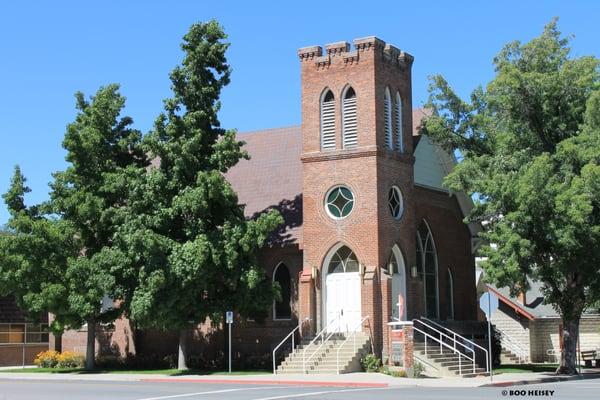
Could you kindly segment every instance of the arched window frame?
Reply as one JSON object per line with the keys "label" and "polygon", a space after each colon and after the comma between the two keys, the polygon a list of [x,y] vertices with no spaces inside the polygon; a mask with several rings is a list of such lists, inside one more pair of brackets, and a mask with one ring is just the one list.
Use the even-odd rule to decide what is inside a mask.
{"label": "arched window frame", "polygon": [[386,86],[384,96],[384,127],[386,148],[393,151],[393,138],[392,115],[392,102],[390,90]]}
{"label": "arched window frame", "polygon": [[[392,216],[396,221],[400,221],[404,214],[404,200],[402,192],[400,188],[393,184],[388,192],[388,207]],[[392,201],[397,202],[397,208],[393,207]]]}
{"label": "arched window frame", "polygon": [[390,261],[393,256],[395,258],[395,262],[398,270],[397,271],[393,269],[390,262],[388,260],[388,270],[389,274],[392,278],[392,289],[390,294],[391,298],[392,306],[392,314],[394,314],[397,300],[393,295],[394,291],[394,280],[394,274],[398,274],[401,276],[399,292],[403,294],[404,300],[404,306],[403,315],[398,315],[398,317],[401,321],[403,316],[406,318],[407,314],[408,316],[407,309],[407,280],[406,282],[407,276],[406,267],[403,254],[400,248],[397,244],[394,244],[391,251],[389,259]]}
{"label": "arched window frame", "polygon": [[[322,151],[326,151],[335,150],[336,146],[336,129],[335,118],[336,120],[335,112],[336,108],[335,103],[335,96],[329,88],[326,88],[321,95],[320,102],[320,143]],[[325,101],[330,94],[332,100]]]}
{"label": "arched window frame", "polygon": [[279,262],[276,266],[273,271],[272,278],[272,283],[276,282],[277,273],[282,266],[287,270],[289,278],[289,291],[290,291],[289,295],[290,301],[289,306],[290,310],[289,317],[278,317],[277,314],[276,300],[274,300],[272,305],[273,311],[273,321],[287,321],[291,320],[293,315],[292,298],[293,288],[290,270],[288,266],[283,262]]}
{"label": "arched window frame", "polygon": [[447,283],[446,288],[447,292],[446,294],[447,308],[448,306],[446,318],[452,320],[454,319],[454,280],[452,272],[450,268],[447,268]]}
{"label": "arched window frame", "polygon": [[[344,88],[341,95],[342,102],[341,106],[342,124],[342,143],[344,149],[356,148],[358,144],[357,97],[356,89],[349,85]],[[347,98],[351,90],[354,95],[354,97]]]}
{"label": "arched window frame", "polygon": [[396,150],[401,153],[405,152],[404,151],[403,126],[402,99],[399,92],[397,90],[396,95],[394,111],[395,126],[396,140]]}
{"label": "arched window frame", "polygon": [[[423,219],[417,230],[417,239],[418,253],[420,253],[421,260],[421,271],[420,271],[423,281],[423,297],[425,301],[425,313],[427,317],[439,318],[440,313],[439,306],[439,270],[437,252],[431,228],[427,221]],[[427,288],[426,259],[426,250],[430,242],[432,246],[433,252],[435,283],[435,315],[428,315],[427,302],[427,295],[428,297]],[[427,229],[427,235],[423,243],[420,231],[423,223]]]}

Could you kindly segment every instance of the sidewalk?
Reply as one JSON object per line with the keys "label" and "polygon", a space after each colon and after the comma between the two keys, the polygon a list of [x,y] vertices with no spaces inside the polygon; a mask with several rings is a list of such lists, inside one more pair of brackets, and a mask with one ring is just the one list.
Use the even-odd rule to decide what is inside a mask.
{"label": "sidewalk", "polygon": [[173,382],[219,383],[240,384],[289,385],[312,386],[350,387],[441,387],[455,388],[497,386],[508,386],[562,381],[567,380],[600,378],[600,373],[584,373],[580,376],[568,377],[558,377],[548,373],[508,373],[494,376],[491,383],[489,377],[465,378],[422,378],[418,379],[406,378],[397,378],[377,373],[356,373],[337,375],[238,375],[234,376],[220,375],[195,375],[173,376],[158,374],[122,374],[96,373],[82,374],[40,373],[21,373],[17,372],[5,373],[0,372],[0,380],[55,380],[112,381]]}

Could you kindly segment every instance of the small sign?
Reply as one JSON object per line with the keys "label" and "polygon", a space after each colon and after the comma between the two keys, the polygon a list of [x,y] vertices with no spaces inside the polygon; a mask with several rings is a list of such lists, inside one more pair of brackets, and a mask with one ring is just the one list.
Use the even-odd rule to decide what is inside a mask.
{"label": "small sign", "polygon": [[391,330],[391,340],[394,342],[403,342],[404,340],[404,332],[402,329],[399,329],[395,330]]}
{"label": "small sign", "polygon": [[226,323],[228,324],[232,324],[233,322],[233,311],[227,311],[226,314]]}
{"label": "small sign", "polygon": [[499,304],[498,297],[494,294],[489,292],[485,292],[481,297],[479,303],[481,310],[485,312],[487,319],[491,318],[489,314],[498,309]]}

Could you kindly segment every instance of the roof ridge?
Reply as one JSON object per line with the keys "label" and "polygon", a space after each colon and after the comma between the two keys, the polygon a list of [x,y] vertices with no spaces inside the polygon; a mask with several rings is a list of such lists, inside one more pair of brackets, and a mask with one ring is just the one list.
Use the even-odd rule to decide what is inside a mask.
{"label": "roof ridge", "polygon": [[281,131],[294,129],[298,128],[302,128],[300,124],[295,124],[297,125],[292,125],[277,127],[271,128],[257,129],[249,131],[238,131],[238,135],[258,134],[263,133],[272,133],[275,131]]}

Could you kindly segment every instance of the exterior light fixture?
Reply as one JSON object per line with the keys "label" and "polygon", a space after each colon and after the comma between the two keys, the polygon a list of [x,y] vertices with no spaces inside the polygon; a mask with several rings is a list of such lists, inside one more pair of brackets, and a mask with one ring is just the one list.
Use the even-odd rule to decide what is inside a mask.
{"label": "exterior light fixture", "polygon": [[311,271],[311,276],[313,280],[316,280],[318,275],[318,270],[317,266],[312,266]]}
{"label": "exterior light fixture", "polygon": [[417,278],[418,276],[418,270],[416,265],[413,265],[411,268],[411,277],[413,278]]}
{"label": "exterior light fixture", "polygon": [[365,272],[365,268],[364,264],[360,263],[359,264],[359,274],[362,276],[364,276]]}

